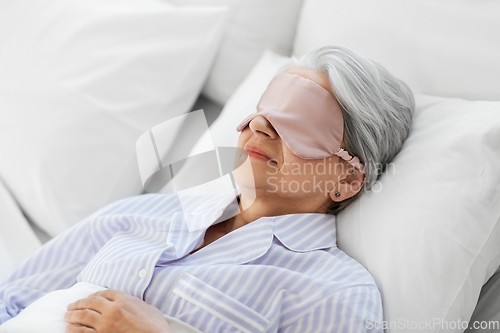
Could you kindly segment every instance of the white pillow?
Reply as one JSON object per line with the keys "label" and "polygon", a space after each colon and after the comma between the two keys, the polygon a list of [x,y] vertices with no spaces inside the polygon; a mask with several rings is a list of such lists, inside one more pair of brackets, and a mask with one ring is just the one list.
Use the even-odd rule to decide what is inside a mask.
{"label": "white pillow", "polygon": [[[374,277],[382,293],[385,319],[400,324],[399,320],[410,329],[400,328],[386,332],[414,332],[415,325],[435,320],[448,321],[468,321],[474,309],[482,286],[500,264],[500,102],[474,102],[457,99],[416,95],[417,108],[410,136],[388,170],[380,179],[371,193],[365,193],[338,216],[338,247],[365,266]],[[288,59],[267,51],[228,102],[221,114],[210,128],[216,146],[236,146],[238,135],[235,128],[240,121],[255,110],[261,95],[278,69]],[[437,325],[423,328],[422,332],[439,332],[441,327]],[[464,332],[458,328],[449,332]]]}
{"label": "white pillow", "polygon": [[[15,317],[2,324],[0,328],[0,333],[65,333],[67,324],[63,317],[67,311],[67,305],[76,301],[87,297],[95,292],[108,289],[92,283],[78,282],[70,288],[52,291],[46,294],[32,303],[22,311]],[[199,330],[172,317],[166,316],[165,317],[174,333],[200,333]]]}
{"label": "white pillow", "polygon": [[41,243],[35,234],[19,209],[15,201],[4,186],[0,179],[0,284],[17,268],[19,264],[41,246]]}
{"label": "white pillow", "polygon": [[364,0],[341,1],[337,0],[305,0],[298,25],[293,54],[302,55],[318,47],[331,44],[344,45],[369,56],[381,63],[393,74],[404,81],[416,91],[425,94],[447,97],[455,97],[473,100],[500,100],[500,86],[498,82],[500,75],[500,63],[498,59],[500,52],[499,34],[500,28],[500,1],[442,0],[438,1],[430,0],[382,0],[378,1]]}
{"label": "white pillow", "polygon": [[49,292],[32,303],[23,310],[15,317],[10,319],[0,326],[0,333],[30,333],[34,332],[45,333],[64,333],[67,323],[63,318],[67,310],[67,305],[76,301],[87,297],[91,294],[99,291],[109,289],[95,284],[80,282],[67,289],[62,289]]}
{"label": "white pillow", "polygon": [[[452,321],[468,322],[476,305],[482,287],[500,265],[500,102],[470,101],[422,95],[416,95],[417,108],[411,132],[403,147],[372,192],[364,193],[360,198],[338,215],[338,246],[368,269],[375,279],[383,297],[385,320],[417,323],[438,320],[449,323],[450,330],[441,330],[441,324],[425,328],[425,332],[463,332],[466,327],[453,327]],[[409,329],[393,329],[386,332],[414,332]]]}
{"label": "white pillow", "polygon": [[230,6],[229,22],[209,76],[203,88],[203,94],[221,105],[225,104],[237,87],[256,63],[265,49],[269,49],[286,56],[290,56],[300,9],[304,0],[174,0],[180,5]]}
{"label": "white pillow", "polygon": [[55,236],[103,206],[118,199],[142,193],[142,189],[135,153],[135,141],[147,128],[189,111],[200,91],[207,76],[221,39],[227,16],[227,7],[178,7],[159,0],[17,0],[0,2],[0,174],[27,215],[50,235]]}

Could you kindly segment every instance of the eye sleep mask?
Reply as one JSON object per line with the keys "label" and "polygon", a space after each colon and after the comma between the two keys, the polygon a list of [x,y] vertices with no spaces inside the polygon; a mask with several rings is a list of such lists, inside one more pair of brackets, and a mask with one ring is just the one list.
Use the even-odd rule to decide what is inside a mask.
{"label": "eye sleep mask", "polygon": [[268,120],[293,154],[304,159],[320,159],[336,155],[355,167],[364,175],[364,167],[360,162],[358,157],[352,156],[346,151],[340,147],[343,137],[344,123],[341,109],[330,92],[317,83],[299,75],[288,73],[281,73],[272,79],[257,106],[257,112],[250,115],[238,125],[237,131],[241,132],[256,116],[262,116]]}

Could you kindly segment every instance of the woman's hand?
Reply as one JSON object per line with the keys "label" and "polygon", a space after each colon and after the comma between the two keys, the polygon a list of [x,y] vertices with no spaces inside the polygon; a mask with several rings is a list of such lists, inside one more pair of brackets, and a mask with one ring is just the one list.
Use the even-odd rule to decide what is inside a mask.
{"label": "woman's hand", "polygon": [[69,333],[106,333],[111,332],[116,333],[137,332],[160,333],[173,333],[166,319],[160,310],[136,297],[129,295],[117,290],[104,290],[99,291],[68,305],[68,311],[65,315],[65,319],[69,324],[65,331]]}

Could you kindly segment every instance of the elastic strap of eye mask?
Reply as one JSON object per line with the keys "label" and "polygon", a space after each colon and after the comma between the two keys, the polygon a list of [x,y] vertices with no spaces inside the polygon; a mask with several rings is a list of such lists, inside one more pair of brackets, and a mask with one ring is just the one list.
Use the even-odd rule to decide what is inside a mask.
{"label": "elastic strap of eye mask", "polygon": [[[341,148],[339,148],[339,149],[334,155],[338,156],[345,160],[348,163],[352,165],[358,169],[364,176],[365,173],[364,167],[363,165],[360,161],[358,157],[354,156],[351,156],[348,152]],[[363,177],[363,181],[364,183],[364,179]]]}

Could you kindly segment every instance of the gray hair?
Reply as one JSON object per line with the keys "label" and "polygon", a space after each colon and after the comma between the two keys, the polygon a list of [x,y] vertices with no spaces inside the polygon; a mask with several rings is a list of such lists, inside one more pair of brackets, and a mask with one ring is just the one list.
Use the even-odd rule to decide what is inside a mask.
{"label": "gray hair", "polygon": [[336,98],[341,107],[344,120],[344,138],[346,149],[350,154],[358,157],[365,167],[365,182],[362,189],[353,197],[331,205],[327,211],[328,214],[337,214],[361,195],[363,189],[369,191],[387,166],[400,150],[410,131],[412,117],[415,107],[415,102],[413,94],[409,87],[402,81],[396,78],[381,65],[370,58],[346,47],[329,45],[318,48],[298,58],[294,56],[279,68],[276,75],[284,72],[293,67],[299,67],[319,70],[327,74]]}

